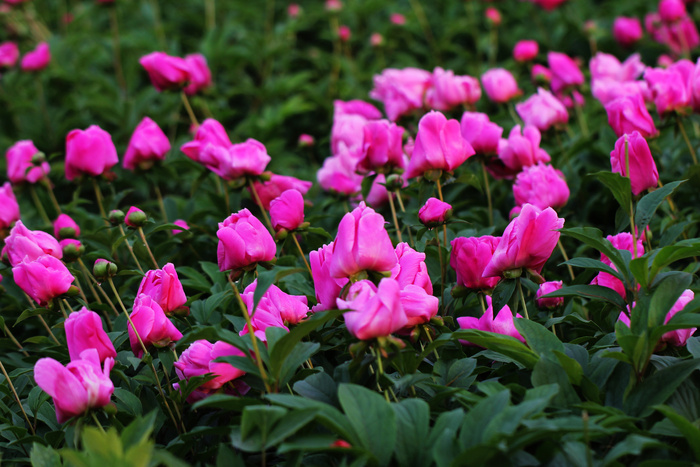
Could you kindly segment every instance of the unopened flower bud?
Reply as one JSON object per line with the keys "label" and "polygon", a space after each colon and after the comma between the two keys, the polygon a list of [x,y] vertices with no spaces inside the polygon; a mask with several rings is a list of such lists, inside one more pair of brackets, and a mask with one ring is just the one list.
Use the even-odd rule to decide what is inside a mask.
{"label": "unopened flower bud", "polygon": [[113,276],[117,273],[118,269],[117,265],[105,259],[96,259],[93,269],[93,274],[98,281],[102,282]]}
{"label": "unopened flower bud", "polygon": [[108,218],[109,222],[113,225],[117,225],[122,223],[123,221],[124,223],[125,216],[124,212],[120,210],[113,210],[109,213]]}
{"label": "unopened flower bud", "polygon": [[46,161],[46,158],[44,153],[40,151],[33,155],[31,159],[31,163],[36,166],[40,165],[41,164]]}
{"label": "unopened flower bud", "polygon": [[125,222],[127,226],[135,228],[142,227],[147,220],[147,215],[143,211],[133,205],[128,211],[125,218]]}

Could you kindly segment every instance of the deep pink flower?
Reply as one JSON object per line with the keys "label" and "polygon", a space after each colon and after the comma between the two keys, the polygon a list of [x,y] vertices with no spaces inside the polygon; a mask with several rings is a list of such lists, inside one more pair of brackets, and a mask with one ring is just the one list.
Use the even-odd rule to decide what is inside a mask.
{"label": "deep pink flower", "polygon": [[137,296],[143,294],[147,295],[157,302],[166,314],[173,312],[183,307],[187,301],[187,298],[174,266],[172,263],[168,263],[161,269],[149,270],[144,277],[141,282],[137,292]]}
{"label": "deep pink flower", "polygon": [[397,245],[395,251],[398,261],[396,265],[391,271],[391,278],[396,280],[402,289],[409,285],[414,285],[421,288],[428,294],[432,295],[433,291],[432,282],[427,270],[427,266],[425,262],[426,257],[425,253],[418,252],[412,248],[407,243],[403,242]]}
{"label": "deep pink flower", "polygon": [[620,82],[632,81],[638,78],[644,71],[646,67],[641,61],[641,56],[637,53],[630,55],[622,64],[615,56],[601,52],[598,52],[595,56],[591,58],[589,65],[592,81],[608,79]]}
{"label": "deep pink flower", "polygon": [[658,7],[659,15],[663,22],[672,23],[684,18],[687,14],[685,5],[682,0],[660,0]]}
{"label": "deep pink flower", "polygon": [[5,182],[0,188],[0,231],[8,228],[16,221],[20,219],[19,205],[13,192],[11,184],[9,182]]}
{"label": "deep pink flower", "polygon": [[373,47],[377,47],[381,46],[384,42],[384,38],[380,33],[374,32],[370,37],[370,45]]}
{"label": "deep pink flower", "polygon": [[6,42],[0,43],[0,68],[9,68],[14,66],[19,58],[20,54],[17,44],[13,42],[8,41]]}
{"label": "deep pink flower", "polygon": [[[618,250],[626,250],[631,253],[633,259],[644,255],[644,248],[642,238],[638,236],[636,247],[636,256],[632,234],[625,232],[613,236],[609,235],[606,239]],[[600,271],[590,284],[594,285],[598,285],[610,288],[614,290],[623,298],[627,295],[623,282],[609,273]],[[607,256],[601,253],[601,261],[616,270],[618,269],[610,260]]]}
{"label": "deep pink flower", "polygon": [[513,50],[513,57],[516,61],[521,62],[527,62],[532,60],[536,57],[539,52],[539,46],[536,40],[522,40],[517,42]]}
{"label": "deep pink flower", "polygon": [[291,3],[293,4],[289,4],[287,8],[287,12],[288,16],[292,19],[296,19],[300,14],[302,10],[300,6],[295,3]]}
{"label": "deep pink flower", "polygon": [[531,73],[531,78],[534,83],[539,84],[546,84],[551,82],[552,78],[552,72],[548,68],[544,66],[539,64],[535,64],[532,68]]}
{"label": "deep pink flower", "polygon": [[342,289],[349,280],[346,278],[333,278],[330,274],[330,262],[335,244],[333,242],[323,246],[316,251],[309,252],[309,261],[311,269],[317,303],[313,308],[314,312],[336,308],[336,300],[339,296]]}
{"label": "deep pink flower", "polygon": [[565,125],[568,121],[569,115],[564,105],[548,91],[542,88],[538,88],[538,92],[530,97],[524,102],[516,104],[516,111],[526,124],[534,126],[543,131],[547,130],[553,126],[560,126]]}
{"label": "deep pink flower", "polygon": [[498,153],[499,142],[503,132],[503,128],[496,124],[491,122],[487,114],[476,112],[464,112],[460,123],[462,136],[472,147],[477,155],[494,155]]}
{"label": "deep pink flower", "polygon": [[381,75],[374,75],[374,87],[370,92],[370,97],[383,102],[387,116],[391,121],[395,121],[400,117],[423,107],[424,95],[432,80],[432,74],[424,70],[415,68],[393,69],[384,69]]}
{"label": "deep pink flower", "polygon": [[[469,317],[461,317],[457,318],[460,329],[471,329],[490,332],[512,337],[524,343],[526,341],[515,327],[513,313],[507,305],[502,308],[494,318],[493,313],[493,309],[491,297],[487,295],[485,297],[487,305],[487,309],[481,318]],[[466,345],[474,345],[465,340],[461,342]],[[523,318],[519,313],[514,317]]]}
{"label": "deep pink flower", "polygon": [[404,168],[404,154],[402,144],[403,128],[387,120],[379,120],[366,123],[363,128],[363,141],[361,155],[357,165],[358,171],[367,172],[380,169],[389,168]]}
{"label": "deep pink flower", "polygon": [[399,13],[392,13],[390,16],[390,21],[392,24],[399,25],[404,25],[406,23],[406,19],[404,15]]}
{"label": "deep pink flower", "polygon": [[249,138],[245,142],[231,145],[227,147],[212,144],[208,144],[199,152],[199,162],[218,175],[226,180],[232,180],[243,177],[247,175],[257,176],[262,174],[271,159],[264,145],[255,139]]}
{"label": "deep pink flower", "polygon": [[190,228],[187,223],[187,222],[181,219],[176,219],[178,220],[173,221],[173,224],[178,226],[182,228],[182,230],[178,229],[173,229],[172,232],[173,235],[177,235],[177,234],[182,232],[185,230],[189,230]]}
{"label": "deep pink flower", "polygon": [[363,176],[356,173],[357,160],[346,154],[342,153],[326,158],[321,169],[317,171],[317,179],[321,187],[327,191],[331,191],[350,196],[360,191]]}
{"label": "deep pink flower", "polygon": [[[295,318],[298,317],[299,320],[305,316],[308,306],[305,311],[299,309],[306,306],[293,298],[281,299],[281,307],[276,303],[267,298],[264,303],[260,302],[253,313],[253,297],[256,284],[256,280],[241,296],[251,316],[251,322],[254,334],[259,339],[263,342],[267,342],[265,332],[268,327],[277,327],[289,331],[281,312],[281,308],[286,308],[288,315]],[[247,334],[251,331],[247,323],[239,333],[240,337]],[[300,311],[305,314],[299,317]]]}
{"label": "deep pink flower", "polygon": [[452,248],[450,259],[450,266],[455,270],[457,278],[457,284],[465,287],[469,289],[482,290],[493,289],[499,281],[499,277],[483,277],[483,271],[491,260],[494,252],[502,238],[487,235],[479,237],[458,237],[451,241]]}
{"label": "deep pink flower", "polygon": [[[285,324],[297,324],[306,317],[309,312],[307,297],[303,295],[291,295],[284,292],[278,287],[273,284],[266,291],[263,295],[253,313],[253,317],[259,313],[269,313],[279,315]],[[257,285],[257,278],[246,288],[241,296],[249,311],[252,312],[254,303],[254,295]]]}
{"label": "deep pink flower", "polygon": [[193,95],[211,86],[212,84],[212,79],[211,72],[208,66],[206,58],[201,54],[191,54],[186,56],[184,60],[188,68],[189,78],[189,84],[184,89],[185,93],[189,95]]}
{"label": "deep pink flower", "polygon": [[343,101],[335,99],[334,103],[333,125],[331,131],[331,155],[337,155],[345,150],[356,158],[355,153],[361,150],[363,142],[363,128],[365,124],[371,121],[381,119],[381,112],[374,106],[366,102],[359,100]]}
{"label": "deep pink flower", "polygon": [[229,148],[232,144],[222,124],[212,118],[207,119],[197,128],[194,140],[184,144],[180,148],[183,153],[196,162],[200,162],[200,155],[204,149],[209,145],[219,146],[225,148]]}
{"label": "deep pink flower", "polygon": [[509,71],[502,68],[493,68],[484,73],[481,77],[481,81],[488,98],[492,101],[498,103],[505,103],[522,94],[513,75]]}
{"label": "deep pink flower", "polygon": [[80,227],[71,217],[64,213],[61,213],[58,217],[53,223],[54,229],[54,237],[59,240],[70,238],[75,238],[80,235]]}
{"label": "deep pink flower", "polygon": [[34,155],[39,152],[31,140],[23,140],[17,142],[7,150],[5,154],[7,162],[7,175],[10,181],[14,184],[23,183],[23,182],[36,183],[48,176],[50,169],[48,162],[43,162],[36,166],[32,161]]}
{"label": "deep pink flower", "polygon": [[521,131],[520,125],[516,125],[511,131],[507,140],[501,139],[499,146],[499,158],[510,172],[515,175],[525,167],[534,165],[540,162],[550,162],[551,158],[544,150],[539,147],[541,139],[541,135],[539,131],[536,127],[528,125]]}
{"label": "deep pink flower", "polygon": [[74,280],[73,276],[66,267],[63,262],[51,255],[44,255],[34,259],[26,258],[17,264],[13,266],[12,270],[14,281],[21,289],[41,306],[45,306],[53,299],[68,292]]}
{"label": "deep pink flower", "polygon": [[470,157],[476,153],[468,142],[462,137],[460,123],[453,119],[448,120],[441,112],[431,111],[422,117],[419,122],[414,149],[405,175],[406,179],[422,175],[428,170],[441,170],[450,172],[456,169]]}
{"label": "deep pink flower", "polygon": [[[650,188],[655,188],[658,184],[659,176],[657,168],[647,142],[639,132],[635,131],[630,134],[626,134],[620,137],[615,143],[615,147],[610,154],[612,171],[630,179],[632,192],[635,196]],[[625,150],[626,145],[629,162],[629,175],[627,172],[627,162]]]}
{"label": "deep pink flower", "polygon": [[21,220],[17,220],[9,235],[5,240],[5,245],[3,249],[2,256],[7,256],[11,266],[16,266],[22,261],[33,261],[44,255],[50,255],[58,259],[62,259],[62,251],[57,240],[48,233],[41,231],[34,231],[30,230],[23,224]]}
{"label": "deep pink flower", "polygon": [[608,117],[608,122],[615,132],[618,137],[637,131],[644,137],[654,136],[658,134],[654,122],[645,105],[644,100],[641,94],[632,94],[619,97],[606,104],[605,107]]}
{"label": "deep pink flower", "polygon": [[[182,338],[182,334],[167,317],[163,310],[157,302],[149,296],[145,294],[139,294],[135,300],[132,313],[129,315],[141,340],[146,348],[153,346],[161,348],[166,346],[173,342]],[[143,349],[130,322],[128,328],[129,340],[133,353],[139,358],[143,358]]]}
{"label": "deep pink flower", "polygon": [[[695,332],[698,328],[685,328],[667,332],[662,335],[659,345],[665,342],[674,346],[678,347],[686,345],[687,341]],[[694,299],[694,292],[688,288],[681,295],[666,316],[664,320],[664,324],[667,324],[675,314],[683,310],[688,303]],[[625,312],[621,312],[617,320],[624,322],[629,328],[630,324],[630,318]],[[634,314],[634,308],[630,311],[629,306],[627,311]]]}
{"label": "deep pink flower", "polygon": [[276,252],[276,245],[270,233],[256,217],[251,214],[249,210],[245,208],[233,214],[219,224],[217,235],[219,242],[217,252],[219,269],[223,271],[242,269],[260,261],[270,261],[274,259]]}
{"label": "deep pink flower", "polygon": [[521,206],[528,203],[533,205],[541,209],[545,209],[551,207],[557,210],[564,206],[567,202],[570,195],[570,191],[563,175],[562,172],[547,164],[540,163],[525,168],[516,176],[516,180],[513,186],[513,192],[516,204]]}
{"label": "deep pink flower", "polygon": [[343,314],[348,331],[356,338],[362,340],[367,340],[378,337],[385,337],[399,330],[408,324],[408,318],[401,302],[400,293],[400,286],[395,279],[385,278],[380,281],[378,288],[368,280],[359,281],[350,286],[346,300],[338,298],[337,303],[338,308],[351,310]]}
{"label": "deep pink flower", "polygon": [[158,91],[162,91],[170,89],[178,89],[184,86],[190,80],[190,67],[185,60],[179,57],[171,56],[162,52],[153,52],[140,58],[139,62],[147,72],[153,85]]}
{"label": "deep pink flower", "polygon": [[432,227],[445,223],[450,216],[452,211],[452,206],[436,198],[432,197],[427,200],[427,202],[419,209],[419,219],[425,226]]}
{"label": "deep pink flower", "polygon": [[300,134],[298,140],[298,145],[301,147],[310,147],[314,145],[315,141],[314,137],[308,134]]}
{"label": "deep pink flower", "polygon": [[481,89],[478,79],[467,75],[461,76],[455,76],[453,71],[436,67],[432,75],[431,86],[427,89],[425,97],[426,104],[431,108],[437,110],[445,111],[460,105],[471,105],[477,102],[481,96]]}
{"label": "deep pink flower", "polygon": [[270,202],[270,217],[273,228],[277,231],[284,229],[288,231],[296,230],[304,221],[304,200],[302,194],[298,191],[294,189],[284,191],[278,198],[276,198]]}
{"label": "deep pink flower", "polygon": [[20,67],[22,71],[29,72],[39,71],[47,67],[51,60],[51,56],[48,43],[44,42],[40,42],[34,50],[27,53],[22,57]]}
{"label": "deep pink flower", "polygon": [[510,271],[524,268],[532,270],[539,274],[552,253],[561,234],[556,230],[562,228],[564,224],[564,219],[558,217],[556,212],[551,208],[542,210],[530,204],[524,204],[519,216],[512,220],[506,228],[491,260],[484,270],[483,277],[495,277],[508,275]]}
{"label": "deep pink flower", "polygon": [[116,358],[117,354],[113,344],[104,330],[101,318],[98,314],[83,307],[79,311],[71,313],[64,323],[66,338],[70,359],[74,361],[79,359],[81,354],[84,350],[91,349],[97,350],[100,362],[104,362],[108,358]]}
{"label": "deep pink flower", "polygon": [[34,378],[38,386],[53,398],[56,409],[57,422],[62,423],[73,417],[83,415],[90,409],[103,407],[109,404],[111,396],[114,391],[114,385],[108,376],[114,364],[114,358],[106,358],[102,367],[100,363],[100,359],[96,349],[87,349],[80,354],[80,358],[71,362],[65,367],[60,363],[52,358],[43,358],[38,360],[34,367]]}
{"label": "deep pink flower", "polygon": [[192,403],[205,398],[221,389],[225,384],[243,376],[245,372],[236,368],[232,365],[227,363],[218,363],[214,361],[219,357],[234,356],[246,357],[244,352],[237,348],[220,340],[213,344],[205,340],[197,340],[192,343],[180,356],[174,365],[178,379],[188,381],[192,378],[211,373],[215,377],[197,387],[188,397],[187,401]]}
{"label": "deep pink flower", "polygon": [[72,180],[82,175],[99,176],[110,170],[118,161],[118,155],[110,134],[95,125],[91,125],[85,130],[75,129],[68,133],[66,140],[65,174],[67,179]]}
{"label": "deep pink flower", "polygon": [[648,85],[658,113],[661,115],[670,112],[688,113],[692,102],[692,92],[690,88],[690,78],[693,74],[695,68],[692,62],[688,60],[680,60],[667,68],[647,68],[644,74],[644,78]]}
{"label": "deep pink flower", "polygon": [[564,297],[544,298],[540,298],[543,296],[561,289],[563,284],[562,281],[549,281],[541,284],[540,285],[536,294],[536,303],[538,307],[550,309],[560,307],[564,302]]}
{"label": "deep pink flower", "polygon": [[[270,174],[269,180],[261,182],[259,181],[254,182],[254,186],[262,203],[262,208],[269,211],[271,201],[280,196],[285,191],[292,189],[298,191],[304,196],[312,186],[312,182],[301,180],[291,176],[278,175],[270,172],[265,172]],[[248,190],[254,198],[252,193],[248,187]]]}
{"label": "deep pink flower", "polygon": [[625,17],[621,16],[614,19],[612,32],[615,39],[622,47],[630,47],[640,40],[643,34],[642,26],[640,20],[635,17]]}
{"label": "deep pink flower", "polygon": [[574,60],[565,54],[557,52],[549,52],[547,57],[548,59],[548,66],[552,73],[551,87],[553,92],[557,93],[569,87],[582,85],[584,82],[584,78],[583,74]]}
{"label": "deep pink flower", "polygon": [[342,42],[346,42],[350,40],[351,36],[351,32],[350,28],[346,25],[339,25],[337,33],[339,38]]}
{"label": "deep pink flower", "polygon": [[168,138],[161,129],[158,124],[148,117],[144,117],[133,132],[123,160],[123,167],[129,170],[134,170],[138,167],[144,169],[150,168],[157,161],[164,160],[165,156],[170,151],[171,146]]}
{"label": "deep pink flower", "polygon": [[407,323],[403,328],[407,330],[413,327],[419,325],[429,322],[432,318],[436,316],[439,308],[439,299],[431,294],[427,293],[423,288],[413,284],[409,284],[402,287],[400,291],[400,301],[407,318]]}

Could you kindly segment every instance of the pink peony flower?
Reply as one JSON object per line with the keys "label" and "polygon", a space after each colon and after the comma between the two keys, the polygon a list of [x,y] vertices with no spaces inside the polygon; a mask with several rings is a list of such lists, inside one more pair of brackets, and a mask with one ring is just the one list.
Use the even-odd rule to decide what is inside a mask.
{"label": "pink peony flower", "polygon": [[[166,346],[173,342],[182,338],[182,334],[167,317],[163,310],[157,302],[149,296],[145,294],[141,294],[136,297],[128,326],[129,341],[134,355],[138,358],[142,358],[144,353],[136,333],[137,332],[141,340],[146,348],[153,346],[161,348]],[[131,322],[133,322],[136,332],[132,326]]]}
{"label": "pink peony flower", "polygon": [[108,358],[116,358],[117,354],[113,344],[104,330],[101,318],[98,314],[83,307],[79,311],[71,313],[64,323],[67,345],[71,361],[79,360],[82,353],[88,349],[96,349],[100,362],[104,362]]}
{"label": "pink peony flower", "polygon": [[424,95],[432,80],[432,74],[424,70],[415,68],[393,69],[389,68],[383,71],[381,75],[374,75],[374,87],[369,94],[372,99],[378,100],[384,103],[386,114],[391,121],[395,121],[400,117],[423,107]]}
{"label": "pink peony flower", "polygon": [[[639,132],[635,131],[630,134],[626,134],[620,137],[615,143],[615,147],[610,154],[612,171],[630,179],[632,192],[636,196],[648,189],[657,187],[659,178],[658,171],[646,139]],[[627,172],[627,157],[629,161],[629,175]],[[627,156],[625,154],[627,146]]]}
{"label": "pink peony flower", "polygon": [[144,117],[133,132],[123,160],[123,167],[129,170],[134,170],[138,167],[144,169],[150,168],[157,161],[162,161],[170,150],[171,146],[168,138],[157,124],[148,117]]}
{"label": "pink peony flower", "polygon": [[66,267],[63,262],[51,255],[44,255],[34,259],[30,259],[27,257],[12,267],[13,278],[15,282],[21,289],[41,306],[45,306],[55,298],[68,292],[75,278]]}
{"label": "pink peony flower", "polygon": [[291,231],[296,230],[304,221],[304,200],[302,194],[298,191],[294,189],[290,189],[283,192],[279,197],[270,202],[270,216],[273,228],[277,231],[283,230]]}
{"label": "pink peony flower", "polygon": [[524,102],[516,104],[516,111],[526,124],[536,127],[540,130],[546,131],[553,126],[559,126],[566,125],[569,117],[568,113],[564,105],[555,97],[549,92],[542,88],[538,88],[537,94],[533,95]]}
{"label": "pink peony flower", "polygon": [[536,294],[536,303],[539,308],[554,309],[564,304],[564,297],[544,298],[540,298],[543,296],[561,289],[563,284],[562,281],[549,281],[541,284],[540,285]]}
{"label": "pink peony flower", "polygon": [[397,281],[389,278],[383,278],[377,288],[372,282],[365,280],[357,282],[350,286],[346,300],[338,298],[337,303],[338,308],[351,310],[343,314],[348,331],[356,338],[362,340],[367,340],[379,337],[385,337],[399,330],[408,324],[408,318],[401,302],[399,285]]}
{"label": "pink peony flower", "polygon": [[488,98],[492,101],[498,103],[505,103],[522,94],[513,75],[508,71],[502,68],[493,68],[484,73],[481,77],[481,81]]}
{"label": "pink peony flower", "polygon": [[212,84],[212,79],[211,72],[208,66],[206,58],[201,54],[191,54],[186,56],[184,60],[188,68],[189,80],[189,84],[184,88],[184,92],[189,95],[193,95],[211,86]]}
{"label": "pink peony flower", "polygon": [[569,188],[561,171],[555,169],[550,165],[546,165],[541,162],[535,165],[523,168],[523,171],[518,174],[513,188],[513,192],[516,204],[520,206],[529,203],[541,209],[545,209],[549,207],[557,210],[564,206],[567,202],[570,194]]}
{"label": "pink peony flower", "polygon": [[465,287],[469,289],[480,290],[484,290],[493,289],[501,278],[495,277],[483,277],[483,271],[491,260],[494,252],[502,238],[487,235],[480,237],[458,237],[451,241],[452,248],[450,259],[450,266],[455,270],[457,278],[457,284]]}
{"label": "pink peony flower", "polygon": [[445,111],[460,105],[471,105],[476,103],[481,97],[481,88],[477,79],[470,76],[455,76],[451,70],[445,70],[437,66],[433,72],[431,86],[427,89],[425,99],[427,105],[433,109],[438,110]]}
{"label": "pink peony flower", "polygon": [[276,245],[270,233],[256,217],[251,214],[249,210],[245,208],[233,214],[219,224],[217,235],[219,242],[217,252],[219,269],[223,271],[243,269],[260,261],[270,261],[274,259],[276,252]]}
{"label": "pink peony flower", "polygon": [[522,40],[517,42],[513,50],[513,58],[518,62],[526,62],[531,61],[535,59],[539,52],[539,46],[536,40]]}
{"label": "pink peony flower", "polygon": [[[493,313],[493,309],[491,296],[485,296],[487,305],[487,309],[481,318],[469,317],[463,317],[457,318],[460,329],[472,329],[494,333],[512,337],[524,343],[526,341],[515,327],[513,313],[507,305],[502,308],[494,318]],[[463,341],[463,345],[473,345],[467,341]],[[518,312],[514,317],[523,318]]]}
{"label": "pink peony flower", "polygon": [[47,67],[51,60],[51,56],[48,43],[44,42],[40,42],[34,50],[27,53],[22,57],[20,67],[22,71],[31,72],[39,71]]}
{"label": "pink peony flower", "polygon": [[65,174],[69,182],[80,176],[85,175],[96,177],[109,171],[118,161],[118,155],[110,134],[95,125],[91,125],[85,130],[75,129],[68,133],[66,140]]}
{"label": "pink peony flower", "polygon": [[614,19],[612,32],[615,39],[622,47],[630,47],[640,40],[643,34],[642,26],[640,20],[635,17],[625,17],[621,16]]}
{"label": "pink peony flower", "polygon": [[34,165],[33,158],[39,151],[34,145],[31,140],[23,140],[17,142],[7,150],[5,154],[7,162],[7,175],[9,180],[14,184],[28,182],[33,184],[47,177],[50,171],[50,165],[45,161]]}
{"label": "pink peony flower", "polygon": [[158,91],[162,91],[170,89],[178,89],[184,87],[190,79],[190,65],[183,58],[172,56],[162,52],[153,52],[140,58],[139,62],[147,72],[153,85]]}
{"label": "pink peony flower", "polygon": [[19,207],[11,185],[9,182],[5,182],[0,188],[0,230],[8,229],[14,222],[19,221],[20,217]]}
{"label": "pink peony flower", "polygon": [[461,119],[461,132],[463,137],[472,147],[477,155],[494,155],[498,153],[499,142],[503,132],[503,128],[490,121],[488,115],[484,113],[474,112],[464,112]]}
{"label": "pink peony flower", "polygon": [[137,296],[144,294],[152,298],[162,309],[167,314],[176,311],[184,306],[187,300],[184,290],[174,266],[172,263],[168,263],[161,269],[149,270],[144,277],[141,282],[137,292]]}

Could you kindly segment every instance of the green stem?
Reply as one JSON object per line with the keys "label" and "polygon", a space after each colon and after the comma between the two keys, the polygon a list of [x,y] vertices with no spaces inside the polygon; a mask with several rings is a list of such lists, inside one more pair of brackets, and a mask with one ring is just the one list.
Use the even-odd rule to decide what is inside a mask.
{"label": "green stem", "polygon": [[446,274],[446,269],[443,258],[440,242],[439,235],[437,231],[438,230],[434,230],[437,243],[438,255],[440,264],[441,274],[441,281],[440,290],[441,290],[439,299],[441,304],[443,299],[444,293],[445,278]]}
{"label": "green stem", "polygon": [[527,307],[525,300],[520,278],[518,278],[518,289],[520,297],[521,302],[525,316],[526,319],[530,319],[529,318]]}
{"label": "green stem", "polygon": [[90,411],[90,413],[96,425],[103,434],[105,434],[105,431],[101,424],[97,418],[95,413],[94,411]]}
{"label": "green stem", "polygon": [[259,207],[261,211],[264,220],[270,232],[274,235],[274,230],[272,226],[269,218],[253,182],[251,179],[248,179],[248,183],[252,194],[256,203]]}
{"label": "green stem", "polygon": [[680,118],[677,118],[678,125],[683,138],[687,146],[693,160],[694,165],[698,165],[698,160],[694,149],[689,139],[686,131],[682,123]]}
{"label": "green stem", "polygon": [[[566,262],[570,261],[569,260],[568,256],[562,244],[560,239],[558,239],[557,244],[563,257]],[[575,277],[572,266],[570,264],[566,264],[572,281],[575,280]]]}
{"label": "green stem", "polygon": [[186,94],[183,89],[180,94],[181,94],[181,98],[184,105],[188,114],[191,124],[198,128],[199,125],[198,120],[197,120],[189,101],[189,100]]}
{"label": "green stem", "polygon": [[103,205],[103,196],[96,178],[92,177],[93,188],[94,188],[96,199],[99,209],[101,217],[103,218],[106,225],[110,225],[107,219],[107,215]]}
{"label": "green stem", "polygon": [[116,80],[123,93],[124,98],[126,98],[127,87],[121,63],[120,42],[117,11],[116,10],[116,3],[108,4],[110,17],[110,25],[112,34],[113,50],[113,58]]}
{"label": "green stem", "polygon": [[489,225],[492,226],[494,225],[493,211],[493,207],[490,187],[489,182],[488,174],[485,163],[482,159],[481,163],[484,182],[485,190],[487,198],[488,212]]}
{"label": "green stem", "polygon": [[17,403],[18,403],[20,409],[28,425],[32,435],[36,435],[34,427],[30,421],[25,411],[20,399],[12,382],[1,360],[0,363],[0,369],[5,377]]}
{"label": "green stem", "polygon": [[4,332],[10,339],[18,348],[21,353],[26,357],[30,356],[29,355],[26,351],[24,351],[22,346],[7,326],[5,323],[4,328]]}
{"label": "green stem", "polygon": [[303,251],[297,238],[296,239],[296,235],[294,232],[290,232],[290,236],[291,235],[293,240],[296,245],[301,257],[302,258],[307,269],[310,275],[311,276],[312,276],[312,272],[309,264]]}
{"label": "green stem", "polygon": [[398,241],[399,243],[403,242],[401,232],[393,199],[393,193],[388,191],[388,198],[392,215],[392,217],[397,235]]}
{"label": "green stem", "polygon": [[[144,271],[133,250],[132,246],[128,243],[128,239],[125,239],[123,243],[125,243],[130,254],[135,262],[137,267],[143,275]],[[122,236],[125,236],[126,234],[122,225],[120,223],[119,226],[120,232]]]}
{"label": "green stem", "polygon": [[33,184],[29,184],[29,188],[30,194],[35,205],[40,215],[46,224],[50,225],[52,224],[36,192],[36,190]]}
{"label": "green stem", "polygon": [[145,246],[151,260],[156,269],[159,269],[159,266],[152,252],[148,243],[142,227],[139,226],[137,229],[140,237]]}

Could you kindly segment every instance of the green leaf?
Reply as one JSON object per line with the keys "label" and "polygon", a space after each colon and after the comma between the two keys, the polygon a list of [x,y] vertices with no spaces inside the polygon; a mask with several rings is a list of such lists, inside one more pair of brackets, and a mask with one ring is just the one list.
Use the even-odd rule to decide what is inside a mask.
{"label": "green leaf", "polygon": [[301,410],[296,410],[286,415],[280,420],[269,434],[266,441],[264,448],[268,449],[280,443],[297,432],[314,419],[317,413],[317,409],[303,409]]}
{"label": "green leaf", "polygon": [[156,410],[152,410],[149,414],[143,417],[139,416],[134,419],[121,433],[121,438],[125,449],[129,449],[131,447],[142,443],[148,439],[153,429],[156,418],[157,412]]}
{"label": "green leaf", "polygon": [[542,296],[541,298],[558,297],[583,297],[607,302],[615,305],[618,309],[622,309],[626,308],[626,304],[623,298],[611,288],[595,285],[574,285],[572,286],[562,287],[561,289]]}
{"label": "green leaf", "polygon": [[528,319],[515,318],[514,323],[516,328],[524,338],[531,349],[542,357],[547,355],[553,351],[557,351],[561,353],[565,353],[565,348],[561,341],[550,331],[540,324]]}
{"label": "green leaf", "polygon": [[668,446],[658,440],[636,434],[630,434],[622,441],[616,444],[608,453],[603,460],[601,465],[605,466],[612,465],[617,465],[616,460],[624,456],[639,456],[643,450],[650,448],[668,448]]}
{"label": "green leaf", "polygon": [[194,411],[201,408],[214,408],[227,411],[241,412],[246,406],[253,405],[258,405],[262,402],[256,399],[240,397],[224,394],[214,394],[204,399],[196,402],[192,407]]}
{"label": "green leaf", "polygon": [[620,174],[608,171],[600,171],[589,175],[595,177],[609,189],[623,210],[629,211],[631,206],[631,186],[629,178],[621,176]]}
{"label": "green leaf", "polygon": [[44,446],[34,441],[30,455],[31,465],[34,467],[61,467],[62,464],[60,456],[58,452],[49,446]]}
{"label": "green leaf", "polygon": [[569,265],[582,268],[588,269],[592,269],[598,271],[602,271],[610,274],[624,282],[623,276],[616,270],[610,266],[605,263],[601,261],[590,258],[582,258],[574,258],[568,261],[562,263],[559,265]]}
{"label": "green leaf", "polygon": [[356,432],[362,446],[375,456],[380,466],[388,465],[393,453],[396,440],[397,428],[396,417],[390,404],[381,396],[375,392],[361,386],[344,383],[339,385],[338,398],[345,414]]}
{"label": "green leaf", "polygon": [[478,402],[465,416],[462,425],[459,439],[462,449],[467,449],[490,440],[486,437],[485,427],[505,409],[510,403],[510,391],[505,389]]}
{"label": "green leaf", "polygon": [[632,416],[645,417],[652,413],[654,406],[662,404],[674,393],[680,384],[688,378],[691,373],[700,367],[700,360],[693,359],[691,360],[683,361],[659,370],[652,375],[636,385],[628,395],[623,406],[625,412]]}
{"label": "green leaf", "polygon": [[531,380],[534,387],[543,386],[554,384],[559,385],[559,390],[554,399],[554,404],[559,407],[565,408],[581,402],[573,387],[570,382],[568,374],[560,364],[547,358],[541,358],[535,366],[531,375]]}
{"label": "green leaf", "polygon": [[516,279],[501,279],[494,289],[492,297],[492,303],[494,315],[496,315],[510,300],[516,288]]}
{"label": "green leaf", "polygon": [[614,247],[611,242],[602,237],[602,232],[598,229],[590,227],[575,227],[577,228],[560,229],[560,232],[564,235],[572,237],[592,247],[602,253],[606,255],[624,277],[629,278],[626,272],[626,265],[619,250]]}
{"label": "green leaf", "polygon": [[295,382],[293,386],[294,391],[303,396],[321,402],[336,406],[338,402],[337,399],[337,385],[331,376],[329,376],[324,370],[307,377],[303,380]]}
{"label": "green leaf", "polygon": [[464,340],[504,355],[528,368],[532,369],[539,359],[538,355],[521,342],[513,337],[479,330],[461,330],[453,332],[451,338]]}
{"label": "green leaf", "polygon": [[431,464],[427,442],[430,426],[430,409],[428,403],[420,399],[412,398],[403,400],[399,403],[392,405],[396,416],[397,428],[396,444],[394,454],[399,465],[421,467]]}
{"label": "green leaf", "polygon": [[700,240],[696,239],[691,239],[689,240],[684,240],[672,245],[657,250],[651,265],[649,275],[649,282],[653,283],[655,277],[663,268],[679,260],[695,256],[700,255]]}
{"label": "green leaf", "polygon": [[39,315],[43,315],[51,313],[51,311],[45,308],[38,308],[34,309],[25,309],[20,315],[15,322],[14,327],[18,324],[26,319]]}
{"label": "green leaf", "polygon": [[117,408],[124,410],[131,415],[137,416],[142,414],[142,405],[141,400],[130,391],[119,387],[114,389],[114,396],[117,400]]}
{"label": "green leaf", "polygon": [[673,193],[676,189],[679,186],[687,180],[682,181],[676,181],[669,183],[658,189],[646,195],[637,203],[635,215],[635,223],[639,232],[644,232],[652,217],[665,198]]}
{"label": "green leaf", "polygon": [[700,462],[700,430],[690,421],[678,413],[670,407],[665,405],[658,405],[658,406],[653,407],[667,417],[683,435],[686,439],[695,456],[696,462]]}
{"label": "green leaf", "polygon": [[271,373],[277,382],[278,386],[284,386],[288,383],[300,366],[320,349],[320,344],[315,342],[298,342],[286,356],[279,368],[271,366]]}
{"label": "green leaf", "polygon": [[275,278],[277,273],[274,269],[270,270],[261,269],[258,273],[257,282],[253,297],[253,310],[249,310],[250,315],[252,316],[257,308],[260,301],[271,285],[275,282]]}

